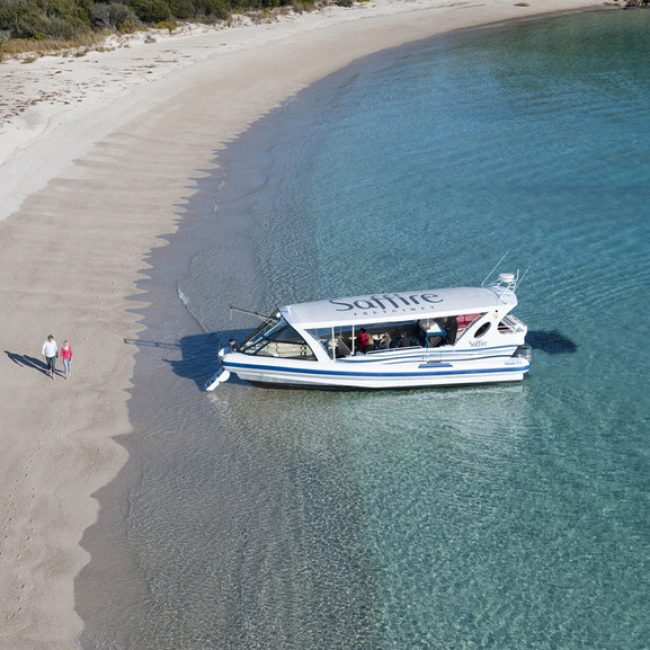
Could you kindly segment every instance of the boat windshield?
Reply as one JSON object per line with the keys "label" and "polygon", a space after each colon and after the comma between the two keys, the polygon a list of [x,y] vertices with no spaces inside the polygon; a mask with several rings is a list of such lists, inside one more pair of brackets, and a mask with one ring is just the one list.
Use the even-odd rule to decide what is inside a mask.
{"label": "boat windshield", "polygon": [[279,329],[280,324],[284,325],[286,323],[283,318],[269,317],[241,344],[240,351],[250,354],[255,354],[254,350],[258,348],[263,343],[268,342],[270,336]]}
{"label": "boat windshield", "polygon": [[310,360],[315,360],[316,358],[311,348],[298,332],[294,329],[282,318],[276,319],[270,319],[247,339],[240,348],[240,352],[251,355]]}

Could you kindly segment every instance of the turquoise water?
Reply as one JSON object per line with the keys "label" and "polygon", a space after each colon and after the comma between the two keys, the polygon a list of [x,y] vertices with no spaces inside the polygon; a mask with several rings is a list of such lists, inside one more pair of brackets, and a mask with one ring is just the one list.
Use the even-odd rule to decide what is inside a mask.
{"label": "turquoise water", "polygon": [[[168,248],[154,254],[151,280],[143,285],[153,301],[137,362],[131,411],[136,433],[122,443],[132,452],[128,468],[100,494],[101,520],[83,538],[94,559],[77,580],[77,604],[86,625],[81,641],[87,648],[424,648],[637,649],[650,647],[649,567],[650,410],[646,324],[650,319],[650,110],[650,12],[605,12],[562,17],[456,34],[370,58],[318,83],[252,128],[223,157],[225,169],[188,208],[189,220]],[[323,296],[477,284],[507,250],[503,271],[532,266],[519,292],[518,314],[529,326],[535,354],[533,369],[523,384],[446,389],[344,393],[256,388],[236,381],[208,396],[197,388],[214,366],[214,348],[232,333],[254,325],[243,317],[227,318],[228,302],[263,308]],[[177,282],[193,314],[216,335],[203,335],[175,297]]]}

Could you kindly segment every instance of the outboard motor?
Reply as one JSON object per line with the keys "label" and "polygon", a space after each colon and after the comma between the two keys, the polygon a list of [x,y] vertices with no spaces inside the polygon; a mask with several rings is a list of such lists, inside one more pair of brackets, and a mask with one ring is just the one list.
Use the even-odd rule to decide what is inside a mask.
{"label": "outboard motor", "polygon": [[532,362],[533,353],[531,345],[526,343],[517,348],[514,355],[523,358],[530,363]]}

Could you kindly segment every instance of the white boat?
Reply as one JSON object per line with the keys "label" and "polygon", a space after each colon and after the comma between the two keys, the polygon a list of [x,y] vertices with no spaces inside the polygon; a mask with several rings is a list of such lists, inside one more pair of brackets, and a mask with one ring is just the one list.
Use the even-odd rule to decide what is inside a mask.
{"label": "white boat", "polygon": [[347,297],[283,306],[270,316],[264,316],[262,325],[235,350],[219,352],[223,366],[206,384],[206,390],[213,390],[233,373],[242,379],[254,382],[309,387],[384,388],[452,385],[520,381],[530,368],[531,348],[524,343],[528,327],[511,313],[517,305],[516,290],[519,274],[503,273],[489,286],[453,288]]}

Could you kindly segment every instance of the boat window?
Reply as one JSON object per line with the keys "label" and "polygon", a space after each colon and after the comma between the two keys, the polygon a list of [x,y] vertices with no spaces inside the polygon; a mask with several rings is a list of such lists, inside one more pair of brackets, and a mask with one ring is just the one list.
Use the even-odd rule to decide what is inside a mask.
{"label": "boat window", "polygon": [[498,323],[498,329],[499,333],[504,334],[508,334],[513,332],[513,330],[510,326],[510,325],[506,319],[503,320]]}
{"label": "boat window", "polygon": [[284,319],[274,318],[269,318],[264,322],[244,341],[240,347],[240,351],[249,354],[255,354],[255,350],[259,349],[262,345],[266,343],[273,334],[286,325],[286,321]]}
{"label": "boat window", "polygon": [[243,353],[260,356],[309,360],[315,360],[315,356],[311,348],[299,333],[283,320],[255,339],[251,337],[249,345],[244,344],[241,349]]}
{"label": "boat window", "polygon": [[464,314],[458,315],[457,319],[459,331],[459,335],[461,333],[479,319],[485,316],[485,311],[484,313]]}
{"label": "boat window", "polygon": [[425,345],[426,337],[424,332],[419,325],[419,321],[408,321],[365,324],[360,322],[353,327],[349,325],[308,330],[309,334],[318,340],[329,357],[334,356],[338,358],[350,356],[359,352],[356,342],[360,329],[365,329],[368,336],[373,342],[372,348],[368,349],[367,352],[378,353],[387,349],[411,347],[421,347]]}
{"label": "boat window", "polygon": [[428,348],[436,348],[451,345],[455,345],[458,340],[464,333],[468,329],[475,323],[487,314],[483,313],[458,314],[432,319],[424,319],[420,321],[420,326],[426,334]]}
{"label": "boat window", "polygon": [[458,327],[456,336],[456,340],[460,339],[463,334],[475,323],[479,320],[483,318],[486,314],[484,311],[483,313],[459,314],[456,318],[457,325]]}
{"label": "boat window", "polygon": [[351,328],[333,327],[335,328],[322,328],[307,330],[309,334],[317,340],[330,358],[334,357],[338,358],[352,355],[352,332]]}
{"label": "boat window", "polygon": [[489,330],[491,326],[491,322],[487,322],[482,325],[482,326],[478,328],[474,335],[474,338],[480,338],[486,334]]}

